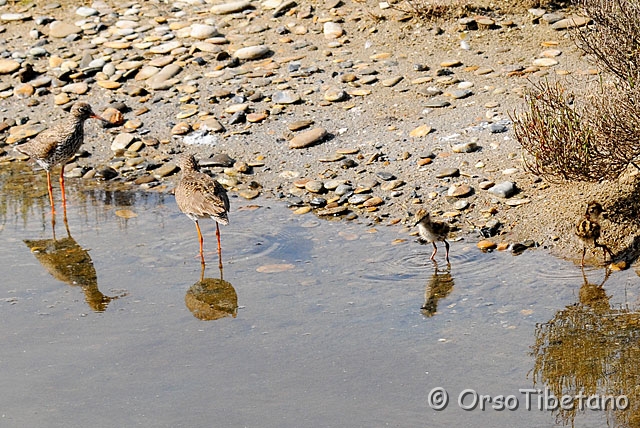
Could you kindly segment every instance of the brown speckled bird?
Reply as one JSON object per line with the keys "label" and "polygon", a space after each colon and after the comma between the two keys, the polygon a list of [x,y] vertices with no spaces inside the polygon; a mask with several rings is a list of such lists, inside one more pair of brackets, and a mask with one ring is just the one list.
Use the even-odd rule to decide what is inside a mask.
{"label": "brown speckled bird", "polygon": [[[177,204],[180,210],[195,222],[199,240],[201,261],[205,264],[203,249],[203,237],[198,222],[201,218],[213,218],[216,222],[216,230],[218,254],[221,255],[221,248],[219,224],[227,225],[229,223],[228,216],[230,205],[226,191],[220,183],[206,174],[199,171],[199,166],[193,155],[183,154],[177,158],[177,165],[182,169],[182,176],[175,190],[175,196]],[[220,255],[219,262],[221,268],[222,264]]]}
{"label": "brown speckled bird", "polygon": [[15,148],[20,152],[27,155],[36,161],[46,172],[50,202],[54,211],[54,203],[50,172],[55,165],[62,164],[60,180],[63,206],[66,204],[64,181],[64,168],[66,164],[75,154],[83,143],[84,137],[84,123],[87,119],[93,118],[108,122],[93,112],[91,106],[84,102],[78,102],[71,107],[70,116],[54,126],[43,131],[32,140]]}
{"label": "brown speckled bird", "polygon": [[605,264],[607,252],[613,259],[613,254],[606,245],[598,242],[598,240],[601,234],[601,228],[600,221],[605,213],[603,207],[597,202],[593,201],[588,204],[585,214],[577,224],[575,232],[583,243],[583,249],[581,262],[581,266],[584,266],[584,260],[586,252],[586,248],[587,244],[602,248]]}
{"label": "brown speckled bird", "polygon": [[413,225],[418,227],[421,240],[426,243],[432,243],[434,248],[433,252],[430,258],[433,261],[437,251],[436,241],[443,241],[446,249],[446,261],[449,262],[449,243],[445,240],[448,236],[450,229],[449,225],[445,223],[431,220],[428,211],[421,209],[416,212]]}

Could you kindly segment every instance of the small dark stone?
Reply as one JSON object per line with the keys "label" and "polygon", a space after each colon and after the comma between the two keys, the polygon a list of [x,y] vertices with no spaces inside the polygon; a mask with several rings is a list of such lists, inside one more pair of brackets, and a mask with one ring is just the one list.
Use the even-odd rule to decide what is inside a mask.
{"label": "small dark stone", "polygon": [[327,204],[327,200],[323,198],[317,197],[315,198],[314,198],[310,201],[310,205],[315,208],[319,208],[323,207]]}
{"label": "small dark stone", "polygon": [[109,166],[104,166],[96,169],[96,177],[101,179],[108,180],[112,179],[118,176],[118,172],[113,168]]}
{"label": "small dark stone", "polygon": [[437,172],[436,177],[440,179],[448,177],[456,177],[460,175],[460,172],[458,168],[446,168]]}
{"label": "small dark stone", "polygon": [[519,255],[523,253],[528,247],[523,244],[519,243],[517,243],[512,246],[512,254],[515,255]]}
{"label": "small dark stone", "polygon": [[229,125],[244,123],[246,120],[246,114],[242,111],[238,111],[231,116],[228,122]]}
{"label": "small dark stone", "polygon": [[507,132],[508,128],[507,128],[506,124],[497,122],[499,123],[492,123],[489,127],[489,131],[492,133],[500,133]]}
{"label": "small dark stone", "polygon": [[397,177],[391,173],[382,171],[376,173],[376,176],[382,180],[386,181],[390,181],[395,179]]}
{"label": "small dark stone", "polygon": [[293,207],[300,207],[304,205],[304,200],[303,202],[302,198],[295,196],[291,196],[287,201],[286,203],[288,208]]}
{"label": "small dark stone", "polygon": [[341,162],[342,169],[346,169],[355,167],[359,164],[352,159],[346,159]]}
{"label": "small dark stone", "polygon": [[210,159],[206,160],[200,161],[200,165],[204,167],[211,167],[215,166],[224,167],[231,167],[235,164],[235,160],[225,153],[214,154]]}
{"label": "small dark stone", "polygon": [[496,235],[501,225],[501,224],[497,219],[493,219],[488,221],[484,227],[480,229],[480,233],[483,238],[488,238],[492,237]]}

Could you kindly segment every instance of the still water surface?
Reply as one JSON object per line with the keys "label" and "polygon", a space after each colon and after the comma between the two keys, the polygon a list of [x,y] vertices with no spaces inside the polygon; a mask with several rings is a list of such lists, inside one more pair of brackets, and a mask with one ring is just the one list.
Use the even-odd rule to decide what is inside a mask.
{"label": "still water surface", "polygon": [[[43,176],[19,165],[4,166],[0,180],[0,323],[0,427],[103,427],[124,426],[167,427],[474,427],[555,426],[573,422],[577,427],[634,426],[640,414],[637,389],[640,360],[637,275],[632,269],[605,277],[604,269],[586,268],[586,283],[579,266],[547,256],[544,251],[528,251],[517,257],[507,253],[482,253],[465,241],[453,243],[450,269],[442,262],[436,267],[428,260],[432,247],[419,245],[401,228],[319,220],[311,214],[296,217],[277,201],[257,200],[260,206],[232,197],[231,225],[222,228],[224,271],[217,269],[214,222],[202,222],[208,265],[202,282],[194,224],[178,211],[173,195],[88,188],[87,183],[68,181],[68,232],[58,211],[54,238]],[[554,394],[628,394],[630,410],[622,412],[538,411],[538,395],[532,395],[530,412],[522,388],[547,388]],[[517,410],[461,409],[457,399],[465,389],[493,397],[514,395]],[[449,405],[439,412],[429,407],[429,392],[439,386],[449,393]],[[470,406],[475,395],[468,390],[463,405]]]}

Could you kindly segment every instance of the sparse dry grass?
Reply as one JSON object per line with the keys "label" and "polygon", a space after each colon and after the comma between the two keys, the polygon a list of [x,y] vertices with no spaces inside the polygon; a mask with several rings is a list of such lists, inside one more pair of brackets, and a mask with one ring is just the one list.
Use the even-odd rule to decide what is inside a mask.
{"label": "sparse dry grass", "polygon": [[638,167],[635,161],[640,155],[640,57],[640,21],[636,20],[640,13],[640,3],[626,0],[577,0],[577,2],[593,20],[594,24],[584,29],[575,29],[573,34],[578,46],[610,74],[604,77],[598,86],[590,90],[588,97],[571,93],[558,83],[543,82],[533,86],[525,95],[527,111],[518,115],[513,115],[515,136],[526,152],[525,163],[531,171],[551,181],[564,180],[587,181],[595,182],[620,177],[630,165]]}

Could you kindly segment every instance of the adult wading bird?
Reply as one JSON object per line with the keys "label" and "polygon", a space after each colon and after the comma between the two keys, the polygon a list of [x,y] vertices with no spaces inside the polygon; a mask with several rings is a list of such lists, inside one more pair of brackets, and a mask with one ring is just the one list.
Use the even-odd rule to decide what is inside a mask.
{"label": "adult wading bird", "polygon": [[217,249],[219,256],[219,266],[222,267],[220,233],[219,224],[228,225],[229,200],[225,189],[220,183],[206,174],[199,171],[199,166],[193,155],[183,154],[177,158],[177,165],[182,169],[182,176],[175,190],[175,196],[177,204],[180,210],[195,222],[199,240],[201,261],[204,265],[203,238],[199,225],[198,220],[204,218],[213,218],[216,222]]}
{"label": "adult wading bird", "polygon": [[45,130],[39,134],[31,141],[16,147],[18,151],[32,158],[46,171],[49,196],[52,209],[55,213],[53,194],[50,171],[55,165],[62,164],[59,182],[60,182],[63,206],[66,206],[66,200],[64,182],[64,168],[66,164],[75,154],[83,143],[84,137],[84,123],[88,118],[93,118],[107,122],[107,120],[95,114],[89,104],[84,102],[78,102],[71,107],[70,116],[54,126]]}
{"label": "adult wading bird", "polygon": [[581,262],[581,266],[584,266],[584,260],[586,252],[586,248],[587,244],[602,248],[605,264],[607,252],[613,259],[613,254],[606,245],[598,242],[601,232],[600,220],[603,216],[604,212],[603,207],[597,202],[592,201],[587,206],[585,214],[577,224],[575,232],[583,243],[583,249]]}
{"label": "adult wading bird", "polygon": [[449,225],[445,223],[431,220],[428,211],[421,209],[414,215],[414,226],[418,225],[419,235],[422,241],[426,243],[432,243],[434,248],[433,252],[430,258],[433,261],[437,251],[436,241],[443,241],[446,249],[446,261],[449,262],[449,243],[445,240],[448,236],[450,229]]}

